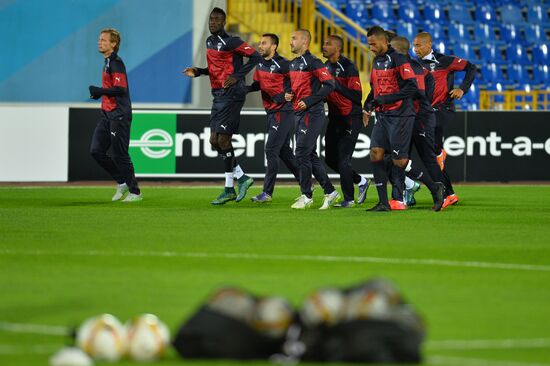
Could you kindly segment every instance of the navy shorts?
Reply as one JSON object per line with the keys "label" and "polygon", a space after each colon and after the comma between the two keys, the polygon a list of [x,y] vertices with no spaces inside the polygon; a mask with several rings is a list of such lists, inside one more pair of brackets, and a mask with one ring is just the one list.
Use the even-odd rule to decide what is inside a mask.
{"label": "navy shorts", "polygon": [[415,116],[405,117],[386,116],[381,114],[376,114],[376,120],[372,131],[370,148],[383,148],[386,152],[391,154],[392,159],[401,159],[409,157],[409,151],[411,143],[415,119]]}
{"label": "navy shorts", "polygon": [[240,121],[240,114],[245,100],[219,101],[214,100],[211,111],[210,126],[212,133],[227,134],[234,134],[238,133]]}

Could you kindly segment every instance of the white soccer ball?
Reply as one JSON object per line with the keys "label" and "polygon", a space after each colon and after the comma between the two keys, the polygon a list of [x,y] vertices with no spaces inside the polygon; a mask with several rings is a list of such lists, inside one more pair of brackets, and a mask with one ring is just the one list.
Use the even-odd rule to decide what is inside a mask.
{"label": "white soccer ball", "polygon": [[156,316],[152,314],[144,314],[130,320],[126,325],[126,331],[128,343],[128,354],[131,359],[142,362],[151,361],[161,358],[164,354],[169,345],[170,339],[170,334],[166,325]]}
{"label": "white soccer ball", "polygon": [[240,289],[231,287],[227,287],[219,290],[209,298],[207,305],[210,309],[233,318],[243,321],[249,324],[252,322],[254,316],[256,301],[254,297]]}
{"label": "white soccer ball", "polygon": [[126,336],[124,328],[117,318],[109,314],[103,314],[86,320],[77,331],[77,345],[95,360],[116,361],[125,353],[126,347]]}
{"label": "white soccer ball", "polygon": [[347,295],[347,299],[344,314],[345,320],[364,319],[375,319],[380,320],[389,318],[393,307],[387,294],[373,289],[362,288],[353,291]]}
{"label": "white soccer ball", "polygon": [[48,363],[52,366],[92,366],[93,362],[91,358],[84,352],[80,349],[75,347],[64,347],[52,356],[50,358]]}
{"label": "white soccer ball", "polygon": [[326,325],[333,325],[342,320],[345,302],[345,298],[341,291],[337,289],[328,288],[318,290],[308,296],[302,305],[300,312],[301,318],[305,324],[309,326]]}
{"label": "white soccer ball", "polygon": [[255,329],[256,329],[261,333],[274,338],[279,338],[284,336],[288,328],[293,321],[294,315],[291,305],[284,299],[279,297],[266,297],[258,301],[256,305],[256,309],[253,324]]}

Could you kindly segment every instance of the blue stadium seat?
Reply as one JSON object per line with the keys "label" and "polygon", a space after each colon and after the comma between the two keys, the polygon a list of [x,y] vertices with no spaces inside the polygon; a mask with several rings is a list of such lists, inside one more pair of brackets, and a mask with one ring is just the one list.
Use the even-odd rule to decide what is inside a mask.
{"label": "blue stadium seat", "polygon": [[469,6],[457,3],[450,6],[448,11],[449,13],[449,20],[466,25],[474,25],[474,20],[472,19]]}
{"label": "blue stadium seat", "polygon": [[444,10],[444,6],[439,3],[430,3],[425,5],[424,10],[424,16],[426,20],[431,21],[435,23],[439,23],[448,21],[446,14]]}
{"label": "blue stadium seat", "polygon": [[503,58],[499,48],[496,46],[492,44],[487,44],[480,47],[480,57],[484,62],[485,63],[494,63],[500,65],[505,63],[505,60]]}
{"label": "blue stadium seat", "polygon": [[457,43],[455,47],[453,47],[453,53],[458,57],[469,61],[474,63],[478,60],[476,56],[472,46],[471,46],[467,43]]}
{"label": "blue stadium seat", "polygon": [[521,44],[511,44],[507,46],[506,51],[507,60],[510,62],[516,63],[524,65],[530,64],[530,60],[528,59],[527,54],[524,48]]}
{"label": "blue stadium seat", "polygon": [[448,28],[449,40],[452,42],[469,42],[470,44],[479,43],[474,40],[471,35],[466,25],[462,23],[451,22]]}
{"label": "blue stadium seat", "polygon": [[538,88],[542,88],[546,89],[550,84],[550,73],[549,66],[547,65],[540,65],[534,67],[534,82]]}
{"label": "blue stadium seat", "polygon": [[494,8],[491,4],[485,3],[487,4],[480,4],[475,8],[475,12],[474,12],[477,23],[478,22],[493,24],[498,22]]}
{"label": "blue stadium seat", "polygon": [[525,41],[521,33],[519,26],[518,26],[514,24],[504,24],[500,29],[500,35],[501,40],[508,44],[515,43],[525,44]]}
{"label": "blue stadium seat", "polygon": [[502,23],[511,24],[521,25],[525,23],[521,10],[517,5],[508,4],[499,8],[501,16]]}
{"label": "blue stadium seat", "polygon": [[406,38],[412,43],[413,40],[417,33],[418,33],[417,26],[413,23],[398,22],[397,25],[397,34]]}
{"label": "blue stadium seat", "polygon": [[546,43],[548,42],[545,31],[540,25],[536,24],[530,24],[525,27],[525,39],[527,43],[527,44],[538,45],[536,44]]}
{"label": "blue stadium seat", "polygon": [[504,40],[498,40],[494,29],[493,25],[489,24],[479,23],[474,26],[474,33],[476,41],[483,43],[500,44],[504,44]]}
{"label": "blue stadium seat", "polygon": [[432,44],[434,51],[439,52],[444,54],[448,54],[450,53],[449,51],[448,44],[447,42],[439,41],[435,41],[434,39],[433,46]]}
{"label": "blue stadium seat", "polygon": [[368,18],[367,13],[367,8],[361,3],[358,3],[354,4],[349,4],[346,8],[346,14],[350,19],[359,24],[363,21],[363,20]]}
{"label": "blue stadium seat", "polygon": [[483,80],[490,84],[491,83],[495,83],[503,80],[503,77],[502,72],[500,66],[495,63],[487,63],[481,67],[481,73]]}
{"label": "blue stadium seat", "polygon": [[530,84],[532,81],[529,77],[529,75],[524,65],[514,64],[510,64],[507,69],[508,75],[508,79],[514,82],[518,85]]}
{"label": "blue stadium seat", "polygon": [[399,20],[411,23],[418,23],[422,20],[420,16],[419,9],[418,5],[411,2],[401,2],[399,6],[398,13]]}
{"label": "blue stadium seat", "polygon": [[431,35],[433,40],[444,41],[444,42],[448,41],[448,39],[443,28],[439,23],[431,22],[425,22],[423,25],[423,30]]}
{"label": "blue stadium seat", "polygon": [[537,5],[529,6],[527,10],[527,19],[529,23],[535,24],[539,24],[545,27],[550,27],[550,20],[548,14],[548,6],[544,6],[539,4]]}
{"label": "blue stadium seat", "polygon": [[372,16],[376,21],[380,21],[388,23],[395,23],[395,18],[392,5],[388,2],[380,1],[373,4],[372,12]]}
{"label": "blue stadium seat", "polygon": [[542,65],[546,65],[550,64],[550,43],[548,44],[543,44],[537,45],[533,47],[533,63],[535,64]]}

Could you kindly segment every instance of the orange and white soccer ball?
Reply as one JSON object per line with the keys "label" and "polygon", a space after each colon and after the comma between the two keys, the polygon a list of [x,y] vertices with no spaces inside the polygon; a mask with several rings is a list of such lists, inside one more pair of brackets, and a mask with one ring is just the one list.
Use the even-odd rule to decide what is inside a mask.
{"label": "orange and white soccer ball", "polygon": [[128,356],[132,359],[136,361],[144,362],[156,360],[162,357],[169,345],[170,339],[170,334],[166,325],[156,316],[152,314],[144,314],[131,319],[126,325],[126,331],[128,342],[127,348]]}
{"label": "orange and white soccer ball", "polygon": [[85,321],[77,330],[77,346],[94,359],[102,361],[116,361],[122,357],[126,350],[126,336],[124,327],[117,318],[110,314],[103,314],[91,318]]}
{"label": "orange and white soccer ball", "polygon": [[207,303],[207,307],[211,310],[230,317],[236,319],[243,321],[248,324],[252,323],[255,311],[256,299],[246,292],[238,288],[232,287],[226,287],[218,290],[210,297]]}
{"label": "orange and white soccer ball", "polygon": [[294,313],[290,304],[284,299],[280,297],[267,297],[259,300],[256,305],[255,313],[253,322],[254,328],[261,333],[273,338],[279,338],[283,337],[294,319]]}
{"label": "orange and white soccer ball", "polygon": [[330,326],[342,321],[345,303],[345,298],[340,290],[333,288],[324,288],[316,291],[309,295],[303,303],[300,312],[300,316],[303,322],[308,326],[328,325]]}

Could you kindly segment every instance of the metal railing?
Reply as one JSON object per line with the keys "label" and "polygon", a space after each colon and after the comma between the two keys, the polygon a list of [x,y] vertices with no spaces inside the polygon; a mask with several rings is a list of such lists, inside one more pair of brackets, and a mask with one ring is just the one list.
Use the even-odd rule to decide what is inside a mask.
{"label": "metal railing", "polygon": [[550,110],[550,91],[546,90],[534,90],[529,92],[527,91],[480,91],[480,110]]}
{"label": "metal railing", "polygon": [[285,57],[290,58],[294,57],[290,51],[290,33],[299,28],[309,29],[313,37],[310,51],[318,57],[322,58],[321,47],[328,35],[336,34],[344,38],[343,54],[351,59],[358,67],[363,87],[364,98],[370,90],[369,79],[373,56],[366,43],[367,32],[324,0],[302,0],[298,3],[294,0],[228,0],[228,25],[238,25],[241,32],[249,32],[254,34],[253,40],[257,42],[262,34],[268,32],[278,34],[280,38],[279,53]]}

